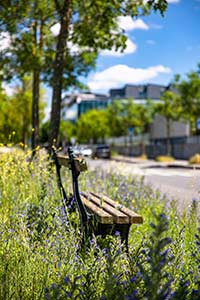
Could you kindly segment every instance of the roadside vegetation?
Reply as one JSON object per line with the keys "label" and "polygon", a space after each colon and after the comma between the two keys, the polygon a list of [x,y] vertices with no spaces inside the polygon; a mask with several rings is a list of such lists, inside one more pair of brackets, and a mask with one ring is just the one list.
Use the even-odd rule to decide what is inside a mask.
{"label": "roadside vegetation", "polygon": [[161,162],[171,162],[175,160],[172,156],[157,156],[155,159],[156,161]]}
{"label": "roadside vegetation", "polygon": [[[200,229],[198,199],[191,199],[191,206],[177,210],[176,201],[170,202],[158,193],[152,191],[150,187],[144,185],[143,180],[128,179],[117,173],[105,173],[99,170],[89,171],[80,178],[81,189],[95,190],[106,194],[136,211],[143,216],[145,222],[141,225],[133,225],[129,238],[130,249],[128,255],[124,250],[117,235],[103,240],[99,237],[90,240],[89,246],[80,248],[80,236],[78,212],[68,216],[64,215],[62,202],[57,185],[54,167],[47,158],[46,154],[36,155],[34,160],[30,160],[30,152],[17,151],[12,153],[2,154],[0,158],[0,291],[0,298],[5,300],[32,299],[80,299],[95,300],[99,299],[116,300],[128,299],[141,300],[145,299],[152,300],[177,299],[192,300],[199,299],[200,287]],[[67,170],[64,175],[65,179],[65,187],[69,193],[71,187],[71,179]]]}
{"label": "roadside vegetation", "polygon": [[189,163],[192,164],[200,164],[200,154],[196,153],[198,154],[196,154],[189,159]]}

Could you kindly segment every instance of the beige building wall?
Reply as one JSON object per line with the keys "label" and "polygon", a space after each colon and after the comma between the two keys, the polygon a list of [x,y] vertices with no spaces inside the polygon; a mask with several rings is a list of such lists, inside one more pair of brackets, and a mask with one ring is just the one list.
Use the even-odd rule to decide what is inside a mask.
{"label": "beige building wall", "polygon": [[[166,124],[166,120],[165,117],[158,115],[156,115],[150,129],[150,137],[151,139],[155,139],[166,138],[167,136]],[[184,137],[189,136],[190,132],[189,122],[175,121],[171,121],[170,124],[170,137]]]}

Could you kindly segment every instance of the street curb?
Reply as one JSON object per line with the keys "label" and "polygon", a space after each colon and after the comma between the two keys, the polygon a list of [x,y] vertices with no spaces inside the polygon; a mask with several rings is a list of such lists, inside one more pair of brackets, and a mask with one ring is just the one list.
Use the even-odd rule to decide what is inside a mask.
{"label": "street curb", "polygon": [[194,164],[195,165],[186,164],[179,162],[181,163],[172,162],[174,163],[168,163],[158,162],[146,160],[146,161],[141,159],[141,160],[136,158],[130,159],[126,157],[125,158],[119,157],[114,157],[110,159],[117,162],[121,162],[135,164],[139,164],[139,165],[143,164],[142,168],[181,168],[185,169],[198,170],[200,169],[200,165]]}

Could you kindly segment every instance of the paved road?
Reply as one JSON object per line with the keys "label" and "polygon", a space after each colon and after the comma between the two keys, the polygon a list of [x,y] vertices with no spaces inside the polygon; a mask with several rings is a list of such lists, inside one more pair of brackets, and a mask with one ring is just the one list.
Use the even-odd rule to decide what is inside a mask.
{"label": "paved road", "polygon": [[89,168],[101,168],[107,170],[114,170],[124,175],[140,176],[144,176],[144,182],[152,186],[154,190],[159,190],[162,194],[166,194],[168,199],[174,199],[178,200],[179,206],[181,208],[190,206],[193,198],[200,199],[200,170],[187,169],[187,168],[174,167],[156,166],[149,163],[132,163],[115,161],[103,160],[89,160],[88,163]]}

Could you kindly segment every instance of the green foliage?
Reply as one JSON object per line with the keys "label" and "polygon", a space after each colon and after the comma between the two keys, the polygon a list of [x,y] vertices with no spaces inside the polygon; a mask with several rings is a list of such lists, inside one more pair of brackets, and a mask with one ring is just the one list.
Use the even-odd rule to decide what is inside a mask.
{"label": "green foliage", "polygon": [[161,98],[162,103],[157,104],[156,111],[163,116],[168,120],[177,120],[181,118],[182,109],[180,96],[171,91],[166,91]]}
{"label": "green foliage", "polygon": [[181,99],[179,95],[171,91],[166,91],[161,98],[161,100],[162,102],[157,104],[156,108],[156,112],[166,118],[166,127],[167,147],[167,155],[171,155],[170,135],[171,129],[171,122],[174,121],[181,120],[179,119],[183,118],[183,111],[181,103]]}
{"label": "green foliage", "polygon": [[107,109],[107,116],[109,121],[110,129],[110,136],[118,136],[127,135],[128,128],[133,127],[136,134],[141,133],[145,133],[147,130],[149,125],[152,121],[154,113],[154,105],[149,99],[145,105],[137,104],[134,101],[134,99],[130,99],[126,100],[116,100],[109,105]]}
{"label": "green foliage", "polygon": [[129,127],[132,127],[137,128],[140,124],[141,120],[140,118],[136,118],[138,117],[139,107],[141,107],[136,104],[135,104],[133,99],[127,99],[129,100],[125,100],[123,104],[123,122],[125,126],[127,132]]}
{"label": "green foliage", "polygon": [[1,91],[0,92],[0,138],[1,142],[5,142],[8,140],[9,134],[11,134],[13,131],[14,130],[13,125],[13,121],[10,115],[10,110],[13,107],[9,98],[6,94]]}
{"label": "green foliage", "polygon": [[47,121],[43,123],[40,128],[40,143],[43,145],[48,142],[49,138],[50,124],[50,123],[51,122]]}
{"label": "green foliage", "polygon": [[76,136],[76,125],[69,121],[64,121],[62,120],[60,124],[60,137],[59,135],[60,142],[63,142],[69,144],[71,139],[71,138]]}
{"label": "green foliage", "polygon": [[78,119],[77,126],[77,137],[79,142],[82,143],[87,143],[91,141],[93,141],[93,143],[95,143],[100,139],[104,140],[105,137],[109,135],[109,120],[107,119],[107,115],[105,110],[90,110],[84,114]]}
{"label": "green foliage", "polygon": [[[5,95],[0,95],[1,100],[0,119],[1,119],[0,124],[0,139],[2,143],[16,142],[20,142],[27,143],[28,139],[30,135],[31,115],[31,96],[29,91],[24,91],[20,89],[15,92],[15,94],[9,97]],[[13,136],[11,139],[11,134]],[[14,141],[13,139],[14,136]]]}
{"label": "green foliage", "polygon": [[111,136],[122,136],[122,135],[127,133],[125,126],[124,128],[123,117],[123,105],[122,101],[116,101],[118,100],[114,101],[108,106],[107,111],[107,117],[109,121]]}
{"label": "green foliage", "polygon": [[[138,226],[133,224],[129,239],[130,248],[128,254],[124,251],[118,235],[104,239],[100,237],[94,238],[90,241],[90,246],[80,250],[80,229],[71,226],[72,220],[78,222],[78,212],[67,217],[63,212],[62,201],[58,190],[55,173],[55,169],[45,155],[40,152],[35,156],[34,160],[30,160],[31,153],[18,152],[0,155],[0,298],[5,300],[30,299],[77,299],[84,300],[107,299],[119,300],[123,299],[148,300],[199,300],[200,280],[199,268],[200,258],[199,253],[200,238],[198,201],[194,199],[190,208],[180,214],[177,210],[175,203],[169,204],[168,199],[164,199],[139,180],[123,177],[120,172],[108,174],[99,170],[91,171],[81,178],[81,188],[87,188],[105,193],[142,214],[144,218],[144,224]],[[70,192],[71,179],[67,171],[64,182],[66,187]]]}
{"label": "green foliage", "polygon": [[[16,85],[12,96],[7,96],[5,92],[2,91],[0,94],[0,143],[18,142],[22,142],[23,144],[27,144],[29,140],[31,135],[32,103],[32,96],[31,81],[30,77],[25,76],[20,83],[21,84]],[[44,116],[44,108],[45,106],[43,101],[40,102],[39,110],[41,121]]]}
{"label": "green foliage", "polygon": [[182,79],[179,75],[176,76],[174,81],[175,85],[179,92],[181,96],[181,102],[183,109],[184,116],[186,120],[190,120],[191,128],[192,132],[195,133],[196,131],[196,122],[200,115],[199,113],[200,109],[200,64],[199,65],[198,63],[197,70],[189,72],[187,75],[186,79]]}
{"label": "green foliage", "polygon": [[[60,126],[60,135],[59,137],[60,143],[64,143],[69,144],[71,138],[76,136],[76,125],[69,121],[66,121],[62,120]],[[46,143],[48,143],[50,131],[50,121],[46,121],[48,122],[43,123],[40,130],[40,143],[44,145]]]}

